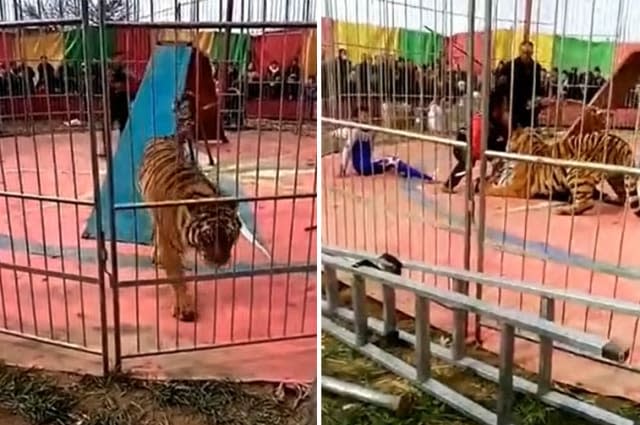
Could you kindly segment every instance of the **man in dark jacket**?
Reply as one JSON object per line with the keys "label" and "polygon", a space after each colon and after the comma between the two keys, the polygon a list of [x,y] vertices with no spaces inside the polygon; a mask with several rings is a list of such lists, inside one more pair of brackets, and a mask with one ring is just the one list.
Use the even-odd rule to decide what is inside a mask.
{"label": "man in dark jacket", "polygon": [[[511,120],[513,128],[522,127],[537,127],[537,113],[536,109],[535,98],[543,95],[542,74],[542,66],[533,59],[534,44],[530,41],[526,40],[520,44],[520,56],[512,60],[504,65],[497,76],[497,90],[511,100]],[[511,86],[513,86],[513,93],[511,93]],[[511,78],[513,78],[513,84],[511,84]]]}

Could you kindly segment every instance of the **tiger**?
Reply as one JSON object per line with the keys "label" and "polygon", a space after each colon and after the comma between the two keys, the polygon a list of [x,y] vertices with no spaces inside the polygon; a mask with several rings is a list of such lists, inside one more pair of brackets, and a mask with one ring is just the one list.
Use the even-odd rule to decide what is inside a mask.
{"label": "tiger", "polygon": [[[241,226],[238,201],[226,200],[215,204],[209,203],[152,208],[150,212],[152,223],[152,259],[164,268],[168,277],[172,279],[175,298],[172,315],[182,321],[196,321],[196,310],[192,297],[188,294],[184,278],[184,255],[187,249],[192,248],[202,255],[206,263],[215,267],[222,266],[230,260],[232,250],[240,235]],[[138,174],[139,189],[144,202],[155,202],[179,200],[191,200],[220,197],[222,194],[217,186],[208,179],[192,156],[186,151],[185,146],[189,139],[188,129],[178,127],[175,135],[155,138],[148,142],[143,153]],[[178,123],[190,122],[184,117],[178,116]]]}
{"label": "tiger", "polygon": [[[640,216],[640,200],[638,196],[638,177],[631,175],[608,174],[604,177],[604,172],[572,167],[568,168],[537,163],[518,162],[512,166],[510,182],[502,186],[490,185],[485,189],[486,196],[514,197],[527,199],[539,196],[544,196],[551,199],[569,201],[567,204],[556,207],[553,212],[558,215],[581,215],[595,206],[594,197],[599,193],[595,187],[604,179],[609,183],[620,200],[626,200],[635,216]],[[526,154],[550,158],[565,159],[570,158],[575,160],[634,167],[635,163],[633,152],[630,145],[622,138],[603,130],[598,130],[580,134],[573,134],[556,142],[546,142],[535,130],[528,128],[515,130],[509,142],[509,151],[516,154]]]}
{"label": "tiger", "polygon": [[[586,133],[594,131],[603,130],[607,128],[607,121],[612,118],[610,112],[588,104],[584,109],[582,114],[579,120],[575,121],[567,133],[562,137],[566,138],[579,133],[579,132]],[[507,185],[513,176],[515,168],[518,163],[517,161],[511,161],[496,159],[493,162],[492,172],[488,177],[489,183],[499,186]],[[479,192],[479,187],[481,183],[479,178],[475,181],[476,193]],[[567,104],[569,101],[565,101]]]}

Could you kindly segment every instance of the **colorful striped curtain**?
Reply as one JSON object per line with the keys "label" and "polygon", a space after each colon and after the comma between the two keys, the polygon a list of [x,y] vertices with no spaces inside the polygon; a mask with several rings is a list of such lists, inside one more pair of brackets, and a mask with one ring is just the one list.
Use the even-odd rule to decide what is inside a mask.
{"label": "colorful striped curtain", "polygon": [[55,64],[60,62],[64,57],[64,45],[65,47],[64,37],[62,32],[24,31],[16,38],[15,47],[15,53],[19,61],[24,61],[30,66],[35,67],[40,61],[40,57],[46,56],[50,62]]}
{"label": "colorful striped curtain", "polygon": [[342,22],[334,22],[334,35],[335,47],[334,54],[339,49],[344,48],[352,62],[357,63],[361,63],[364,55],[379,55],[384,53],[389,54],[397,54],[399,46],[399,40],[400,30],[397,28],[387,28],[366,24],[361,24]]}
{"label": "colorful striped curtain", "polygon": [[[236,33],[230,33],[230,39],[228,57],[230,62],[238,64],[243,68],[244,68],[249,59],[251,39],[250,34]],[[224,60],[225,32],[215,32],[213,36],[212,49],[208,52],[212,60],[220,61]]]}
{"label": "colorful striped curtain", "polygon": [[207,54],[211,51],[213,43],[213,31],[182,29],[161,29],[158,34],[158,42],[171,43],[191,43],[203,52]]}
{"label": "colorful striped curtain", "polygon": [[[524,34],[522,29],[516,31],[510,30],[495,30],[492,42],[493,46],[493,67],[500,61],[509,61],[518,56],[521,41],[524,40]],[[552,67],[554,54],[554,36],[543,34],[531,34],[530,39],[534,44],[534,57],[544,68],[549,69]]]}
{"label": "colorful striped curtain", "polygon": [[554,41],[553,56],[553,66],[557,67],[560,71],[576,68],[580,71],[592,70],[596,67],[600,67],[602,74],[609,75],[611,72],[615,51],[615,45],[610,42],[591,42],[588,40],[581,40],[576,38],[556,36]]}
{"label": "colorful striped curtain", "polygon": [[[64,59],[73,63],[80,63],[84,61],[83,42],[83,33],[81,29],[75,29],[64,32]],[[89,51],[89,60],[101,60],[100,34],[98,28],[90,28],[87,32],[87,36]],[[111,28],[104,29],[105,55],[107,59],[111,58],[115,52],[116,40],[115,30]]]}
{"label": "colorful striped curtain", "polygon": [[429,32],[409,30],[399,29],[399,55],[407,60],[417,64],[432,64],[441,56],[444,42],[444,37],[438,34]]}

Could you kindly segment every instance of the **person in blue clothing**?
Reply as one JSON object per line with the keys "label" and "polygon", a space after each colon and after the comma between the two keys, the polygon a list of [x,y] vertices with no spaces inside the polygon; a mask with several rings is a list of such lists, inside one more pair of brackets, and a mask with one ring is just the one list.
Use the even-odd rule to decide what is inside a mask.
{"label": "person in blue clothing", "polygon": [[[397,157],[391,156],[378,158],[374,158],[374,135],[372,132],[359,129],[352,129],[346,141],[342,151],[340,170],[340,177],[346,176],[349,169],[350,163],[357,175],[366,176],[378,175],[393,171],[402,177],[430,181],[434,181],[434,176],[425,173],[411,166]],[[361,106],[355,108],[352,118],[355,122],[368,123],[369,115],[367,108]]]}

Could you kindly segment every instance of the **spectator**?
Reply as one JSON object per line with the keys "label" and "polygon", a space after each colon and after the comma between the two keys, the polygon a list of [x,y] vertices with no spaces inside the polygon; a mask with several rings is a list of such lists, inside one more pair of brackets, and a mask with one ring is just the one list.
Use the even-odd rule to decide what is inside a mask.
{"label": "spectator", "polygon": [[32,67],[23,62],[18,67],[18,77],[23,85],[23,94],[27,94],[27,93],[31,95],[35,94],[35,83],[36,73]]}
{"label": "spectator", "polygon": [[58,80],[61,92],[66,93],[78,93],[79,86],[78,83],[78,75],[77,64],[70,61],[63,61],[61,65],[58,69]]}
{"label": "spectator", "polygon": [[[531,41],[525,40],[520,45],[520,56],[505,64],[498,78],[497,86],[501,94],[511,99],[511,123],[514,128],[521,127],[537,127],[537,110],[535,102],[535,97],[543,95],[542,81],[541,76],[542,67],[533,58],[534,45]],[[513,77],[513,93],[510,93],[511,81]]]}
{"label": "spectator", "polygon": [[0,97],[5,97],[9,95],[9,76],[7,68],[5,63],[0,63]]}
{"label": "spectator", "polygon": [[246,75],[245,75],[249,99],[254,99],[259,97],[260,79],[260,75],[252,61],[247,64]]}
{"label": "spectator", "polygon": [[301,71],[298,60],[297,58],[294,58],[289,66],[286,70],[285,74],[286,76],[286,80],[287,96],[289,100],[292,100],[298,96],[298,92],[301,79]]}
{"label": "spectator", "polygon": [[338,57],[336,63],[336,76],[338,84],[338,90],[340,94],[347,94],[349,91],[349,79],[351,74],[352,68],[352,64],[348,57],[347,50],[343,48],[341,48],[338,53]]}
{"label": "spectator", "polygon": [[266,79],[268,84],[268,97],[273,98],[278,98],[279,96],[282,83],[282,70],[279,63],[275,60],[270,63],[267,69],[266,75]]}
{"label": "spectator", "polygon": [[56,85],[55,70],[53,66],[48,61],[48,57],[44,55],[40,57],[40,62],[37,67],[37,72],[38,78],[37,87],[38,91],[43,91],[48,94],[54,93]]}
{"label": "spectator", "polygon": [[114,56],[109,68],[109,93],[111,121],[112,126],[116,121],[121,135],[125,128],[129,113],[129,106],[127,90],[127,75],[126,70],[122,61],[122,54],[118,52]]}

